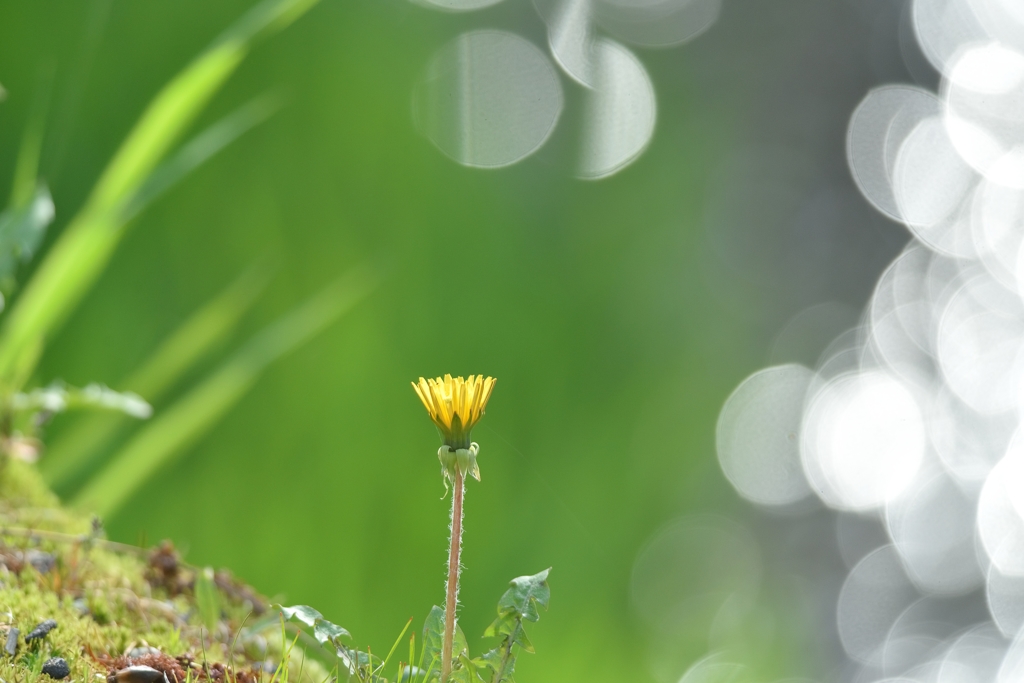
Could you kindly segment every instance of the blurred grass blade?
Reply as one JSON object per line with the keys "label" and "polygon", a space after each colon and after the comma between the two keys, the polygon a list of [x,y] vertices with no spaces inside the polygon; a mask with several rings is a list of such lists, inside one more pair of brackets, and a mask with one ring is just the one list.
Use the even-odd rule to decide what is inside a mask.
{"label": "blurred grass blade", "polygon": [[100,473],[91,479],[73,502],[77,506],[107,516],[114,514],[160,468],[206,433],[245,394],[268,364],[306,342],[334,321],[368,293],[375,284],[376,275],[364,270],[359,270],[341,279],[261,332],[219,369],[184,397],[140,430]]}
{"label": "blurred grass blade", "polygon": [[197,610],[204,626],[211,632],[215,630],[220,620],[221,614],[221,599],[215,581],[214,569],[208,567],[196,571],[194,583],[194,594]]}
{"label": "blurred grass blade", "polygon": [[152,413],[152,407],[138,395],[131,392],[118,392],[103,385],[94,383],[82,388],[70,387],[58,382],[46,387],[38,388],[26,393],[16,393],[11,398],[11,408],[15,411],[58,413],[76,409],[93,408],[114,411],[139,419],[148,419]]}
{"label": "blurred grass blade", "polygon": [[[121,386],[133,391],[151,402],[157,401],[185,373],[228,337],[268,283],[272,271],[264,261],[251,267],[215,298],[189,317]],[[50,444],[39,464],[42,475],[50,486],[59,491],[81,476],[101,450],[107,446],[126,422],[124,417],[115,413],[98,413],[76,423]]]}
{"label": "blurred grass blade", "polygon": [[40,70],[39,81],[26,128],[23,134],[17,157],[8,208],[16,210],[25,208],[30,204],[37,193],[38,180],[38,170],[53,78],[54,64],[51,63]]}
{"label": "blurred grass blade", "polygon": [[281,106],[276,98],[266,95],[246,104],[208,128],[187,143],[173,156],[154,170],[124,208],[121,218],[126,222],[138,215],[147,205],[247,131],[269,118]]}
{"label": "blurred grass blade", "polygon": [[167,339],[163,342],[149,359],[124,382],[124,386],[152,400],[159,400],[166,391],[172,388],[174,382],[203,356],[227,338],[237,325],[244,313],[250,309],[269,282],[272,270],[266,261],[260,261],[248,269],[215,298],[193,315]]}
{"label": "blurred grass blade", "polygon": [[245,57],[253,39],[284,27],[315,4],[318,0],[264,0],[253,8],[162,89],[148,106],[105,170],[82,210],[71,222],[42,263],[0,329],[0,379],[8,392],[19,389],[14,371],[16,365],[25,365],[27,348],[54,331],[64,320],[104,269],[124,230],[123,210],[170,148]]}

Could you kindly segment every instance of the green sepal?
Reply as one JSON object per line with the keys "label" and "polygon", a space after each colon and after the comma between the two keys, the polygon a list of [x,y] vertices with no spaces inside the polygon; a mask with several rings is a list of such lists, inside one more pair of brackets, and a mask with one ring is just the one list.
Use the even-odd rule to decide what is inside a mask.
{"label": "green sepal", "polygon": [[474,442],[469,449],[457,449],[456,456],[459,468],[464,476],[469,476],[480,482],[480,469],[477,460],[477,456],[479,452],[479,448],[478,444]]}
{"label": "green sepal", "polygon": [[442,467],[442,472],[447,494],[448,481],[454,482],[458,471],[462,473],[463,477],[469,476],[480,482],[480,470],[477,460],[479,445],[473,442],[468,449],[459,449],[453,450],[449,445],[442,445],[438,451],[438,457]]}

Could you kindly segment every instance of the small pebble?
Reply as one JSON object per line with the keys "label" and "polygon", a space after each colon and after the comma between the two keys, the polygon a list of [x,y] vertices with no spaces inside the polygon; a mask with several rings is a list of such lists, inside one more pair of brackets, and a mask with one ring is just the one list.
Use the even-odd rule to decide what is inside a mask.
{"label": "small pebble", "polygon": [[59,657],[55,657],[47,660],[42,667],[42,672],[54,679],[63,679],[69,676],[70,672],[70,668],[65,659]]}
{"label": "small pebble", "polygon": [[56,563],[56,559],[53,554],[35,549],[30,549],[25,554],[26,561],[34,567],[39,572],[43,574],[49,573],[54,567]]}
{"label": "small pebble", "polygon": [[159,649],[149,646],[141,646],[133,648],[126,653],[126,656],[130,659],[137,659],[149,655],[159,655],[162,653]]}
{"label": "small pebble", "polygon": [[37,625],[31,632],[26,635],[24,639],[26,643],[36,639],[41,639],[47,636],[49,632],[58,627],[56,620],[48,619]]}
{"label": "small pebble", "polygon": [[151,667],[143,665],[136,665],[124,668],[111,675],[107,679],[109,683],[156,683],[160,682],[167,683],[167,678],[165,674]]}
{"label": "small pebble", "polygon": [[77,612],[81,616],[86,616],[90,614],[90,610],[87,601],[83,598],[78,598],[72,601],[72,605]]}
{"label": "small pebble", "polygon": [[19,629],[11,627],[8,632],[4,649],[7,655],[13,657],[17,652]]}

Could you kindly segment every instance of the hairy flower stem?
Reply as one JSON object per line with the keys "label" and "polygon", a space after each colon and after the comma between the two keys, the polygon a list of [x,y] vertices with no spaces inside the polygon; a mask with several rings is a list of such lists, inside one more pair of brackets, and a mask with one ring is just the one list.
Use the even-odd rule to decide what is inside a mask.
{"label": "hairy flower stem", "polygon": [[452,666],[453,642],[455,632],[461,547],[463,512],[464,478],[460,467],[455,467],[455,477],[451,515],[451,529],[449,553],[447,591],[445,614],[445,621],[440,682],[444,683],[448,680]]}

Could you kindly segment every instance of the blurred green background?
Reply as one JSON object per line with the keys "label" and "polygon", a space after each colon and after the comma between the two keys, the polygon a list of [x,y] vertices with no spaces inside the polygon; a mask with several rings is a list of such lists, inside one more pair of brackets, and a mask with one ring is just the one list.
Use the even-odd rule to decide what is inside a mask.
{"label": "blurred green background", "polygon": [[[133,543],[173,539],[193,563],[226,566],[268,595],[313,605],[378,651],[388,647],[409,616],[419,622],[443,594],[448,509],[439,475],[436,433],[408,383],[421,375],[486,373],[500,380],[478,430],[483,481],[468,488],[461,623],[475,647],[509,578],[552,566],[552,607],[531,634],[539,654],[520,659],[519,681],[672,681],[707,650],[712,618],[698,610],[671,638],[669,664],[651,666],[651,630],[630,608],[629,582],[635,559],[649,537],[669,521],[690,513],[746,514],[717,469],[713,434],[718,408],[737,381],[770,358],[772,336],[803,306],[830,300],[856,307],[903,236],[865,209],[837,226],[828,213],[801,218],[818,197],[852,192],[841,156],[846,117],[870,83],[891,76],[896,30],[852,2],[727,3],[720,23],[692,44],[669,50],[638,50],[658,96],[658,124],[651,146],[640,160],[611,179],[590,183],[572,178],[582,92],[565,78],[566,107],[553,139],[533,157],[504,170],[460,168],[415,132],[411,112],[411,90],[430,57],[445,41],[472,27],[503,27],[544,46],[544,25],[526,0],[461,15],[433,12],[403,0],[325,0],[296,24],[258,47],[205,113],[197,129],[268,89],[283,96],[285,107],[183,182],[133,223],[110,268],[47,351],[38,380],[119,383],[181,322],[256,260],[269,255],[277,268],[269,288],[245,320],[233,345],[355,265],[372,264],[384,274],[379,288],[324,334],[271,368],[224,422],[151,481],[107,526],[111,537]],[[0,4],[0,81],[9,93],[0,110],[0,187],[8,187],[16,151],[38,84],[54,74],[41,172],[52,188],[58,216],[48,243],[79,207],[103,166],[153,93],[250,5],[249,1],[14,0]],[[801,650],[803,624],[782,590],[768,588],[735,636],[763,680],[814,670],[813,657]],[[796,193],[786,206],[746,204],[746,185],[732,183],[750,149],[773,161],[762,176]],[[57,438],[76,418],[60,417],[48,432]],[[214,367],[227,349],[195,371],[192,381]]]}

